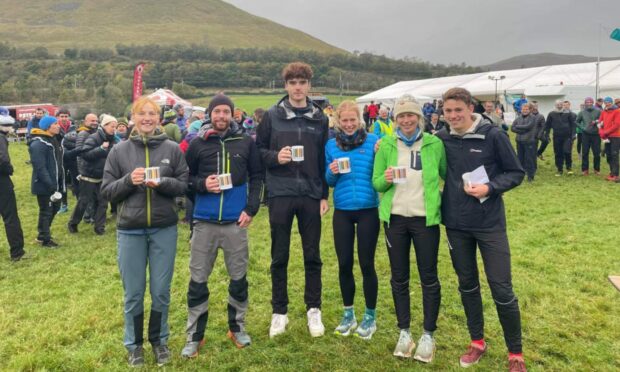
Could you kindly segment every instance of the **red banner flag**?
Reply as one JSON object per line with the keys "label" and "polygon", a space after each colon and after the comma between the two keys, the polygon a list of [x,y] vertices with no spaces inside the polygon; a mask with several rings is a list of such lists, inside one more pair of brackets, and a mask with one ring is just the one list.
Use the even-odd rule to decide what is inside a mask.
{"label": "red banner flag", "polygon": [[132,102],[141,97],[142,93],[142,74],[144,70],[144,63],[139,63],[135,68],[134,72],[133,83],[133,98]]}

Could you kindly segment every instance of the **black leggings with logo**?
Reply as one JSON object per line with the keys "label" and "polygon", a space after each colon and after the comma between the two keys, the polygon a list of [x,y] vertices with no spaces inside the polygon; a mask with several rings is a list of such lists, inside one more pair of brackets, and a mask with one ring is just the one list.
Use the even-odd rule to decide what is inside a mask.
{"label": "black leggings with logo", "polygon": [[391,284],[398,324],[399,329],[406,329],[410,327],[410,292],[409,288],[410,270],[410,259],[411,243],[413,242],[422,292],[424,319],[424,331],[435,331],[437,319],[441,301],[441,288],[437,273],[437,261],[440,233],[438,225],[426,227],[426,217],[404,217],[397,215],[391,215],[390,224],[384,223],[387,246],[391,269]]}
{"label": "black leggings with logo", "polygon": [[333,230],[335,246],[339,265],[339,280],[344,306],[352,306],[354,302],[355,290],[355,280],[353,274],[355,238],[357,234],[358,258],[363,278],[363,285],[366,307],[370,309],[376,309],[378,282],[374,264],[376,248],[380,228],[380,224],[377,208],[366,209],[349,211],[336,209],[333,216]]}

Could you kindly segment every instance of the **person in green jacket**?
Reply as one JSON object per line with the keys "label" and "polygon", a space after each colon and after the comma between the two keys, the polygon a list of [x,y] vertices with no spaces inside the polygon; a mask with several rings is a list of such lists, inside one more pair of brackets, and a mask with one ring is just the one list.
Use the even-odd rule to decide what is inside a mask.
{"label": "person in green jacket", "polygon": [[[398,342],[394,351],[395,356],[409,358],[415,346],[410,331],[410,248],[413,241],[422,290],[424,319],[424,329],[414,356],[415,359],[427,363],[432,361],[435,349],[435,342],[433,336],[441,300],[440,287],[437,272],[437,260],[440,235],[439,225],[441,221],[440,210],[441,197],[439,179],[445,177],[446,169],[446,159],[443,143],[437,137],[424,132],[424,120],[419,104],[413,97],[406,95],[397,100],[394,110],[396,129],[393,135],[383,137],[375,158],[373,173],[373,185],[376,191],[382,193],[379,210],[379,218],[383,221],[391,269],[391,285],[400,334]],[[395,179],[394,173],[401,173],[406,173],[399,179]]]}
{"label": "person in green jacket", "polygon": [[179,127],[176,122],[176,111],[169,110],[164,112],[162,124],[165,133],[169,139],[177,143],[180,143],[182,139],[182,135]]}

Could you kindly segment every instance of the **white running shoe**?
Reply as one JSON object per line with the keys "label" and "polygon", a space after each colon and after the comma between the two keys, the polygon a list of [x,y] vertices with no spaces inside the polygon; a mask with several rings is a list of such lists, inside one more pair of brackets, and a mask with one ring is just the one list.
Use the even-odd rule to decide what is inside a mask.
{"label": "white running shoe", "polygon": [[312,308],[307,311],[308,325],[309,331],[312,337],[319,337],[324,335],[325,329],[321,319],[321,310],[317,308]]}
{"label": "white running shoe", "polygon": [[286,331],[286,327],[289,321],[287,314],[277,314],[273,313],[272,316],[271,324],[269,332],[269,337],[272,338],[278,335],[282,334]]}

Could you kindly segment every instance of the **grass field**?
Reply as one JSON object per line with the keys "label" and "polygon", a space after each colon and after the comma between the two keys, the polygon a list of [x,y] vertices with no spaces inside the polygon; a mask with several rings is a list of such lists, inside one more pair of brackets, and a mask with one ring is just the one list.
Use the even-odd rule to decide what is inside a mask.
{"label": "grass field", "polygon": [[[539,163],[539,173],[535,183],[523,185],[505,195],[513,262],[513,281],[522,309],[524,350],[530,371],[620,371],[620,294],[606,281],[607,274],[620,274],[620,246],[618,242],[618,185],[605,182],[602,177],[554,177],[551,159]],[[293,236],[289,269],[290,325],[286,334],[273,340],[268,339],[270,316],[270,241],[266,210],[262,209],[250,229],[250,307],[246,322],[254,344],[238,351],[226,337],[227,275],[220,255],[210,280],[211,308],[205,346],[197,360],[185,361],[178,356],[184,343],[189,248],[187,227],[180,224],[176,270],[173,281],[170,314],[171,337],[169,343],[174,356],[169,370],[213,370],[338,371],[353,370],[386,371],[404,368],[414,370],[459,370],[458,359],[468,342],[465,320],[445,239],[440,246],[439,269],[443,297],[436,335],[438,346],[435,361],[430,365],[391,357],[398,334],[389,283],[389,268],[385,245],[381,238],[377,252],[377,269],[379,278],[378,331],[370,342],[331,334],[341,316],[341,301],[331,229],[331,211],[323,221],[322,252],[323,262],[323,319],[327,330],[325,337],[314,339],[308,335],[303,302],[303,268],[299,237]],[[56,250],[43,249],[33,243],[36,233],[37,210],[35,198],[30,194],[30,167],[24,164],[28,156],[25,144],[11,144],[10,151],[16,170],[14,177],[20,214],[31,259],[16,263],[10,263],[3,228],[0,240],[0,370],[64,370],[68,371],[109,370],[127,370],[122,342],[123,323],[122,288],[116,261],[115,229],[111,220],[104,236],[96,236],[89,225],[80,225],[80,234],[68,235],[66,228],[68,214],[57,216],[52,229],[53,235],[62,246]],[[507,369],[506,352],[499,324],[488,286],[483,284],[483,294],[489,352],[473,371],[494,371]],[[419,337],[422,320],[421,296],[417,274],[411,280],[412,308],[412,328],[415,339]],[[238,97],[238,105],[250,110],[256,105],[265,106],[274,102]],[[363,304],[360,272],[356,267],[358,291],[355,304],[358,318],[362,316]],[[149,369],[156,369],[148,345],[146,357]],[[70,209],[76,205],[71,198]]]}
{"label": "grass field", "polygon": [[[284,93],[282,94],[254,95],[230,95],[231,98],[235,104],[235,107],[241,108],[251,115],[255,109],[262,108],[266,110],[276,103],[283,97]],[[342,100],[353,100],[357,97],[348,96],[326,95],[330,102],[335,108]],[[212,97],[204,97],[191,100],[194,105],[207,107]]]}

